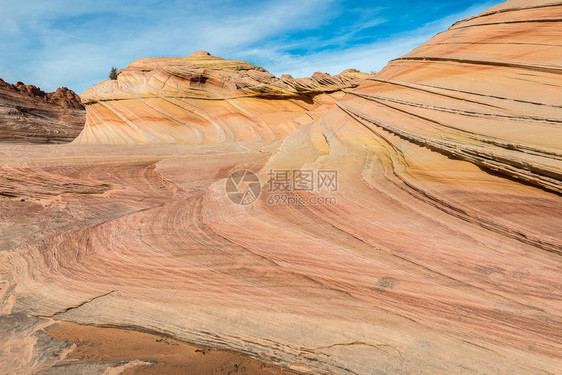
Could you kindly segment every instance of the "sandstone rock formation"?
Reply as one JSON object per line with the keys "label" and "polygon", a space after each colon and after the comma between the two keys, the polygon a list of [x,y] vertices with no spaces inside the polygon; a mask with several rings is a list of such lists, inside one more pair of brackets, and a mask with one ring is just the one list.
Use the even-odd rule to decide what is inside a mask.
{"label": "sandstone rock formation", "polygon": [[80,103],[80,98],[72,91],[65,87],[60,88],[52,93],[46,93],[34,85],[26,85],[21,82],[10,84],[0,79],[0,142],[35,143],[68,143],[77,137],[83,129],[85,120],[84,106]]}
{"label": "sandstone rock formation", "polygon": [[119,72],[117,80],[107,80],[85,91],[81,99],[87,107],[87,120],[85,129],[74,143],[81,144],[132,144],[163,143],[186,144],[210,144],[247,141],[268,141],[281,139],[292,133],[304,124],[326,112],[343,94],[342,89],[354,87],[371,75],[351,69],[334,76],[317,72],[312,77],[296,79],[286,74],[279,79],[262,68],[242,61],[228,60],[212,56],[203,50],[188,57],[174,58],[150,58],[137,60]]}
{"label": "sandstone rock formation", "polygon": [[[562,3],[554,1],[510,1],[456,24],[353,89],[326,112],[298,125],[282,142],[276,141],[289,131],[285,121],[269,121],[265,113],[285,112],[302,87],[318,87],[324,79],[294,80],[286,76],[277,80],[245,63],[216,59],[201,53],[189,58],[138,61],[119,73],[118,82],[104,82],[85,93],[89,124],[75,144],[60,146],[10,146],[0,149],[0,343],[0,372],[72,372],[72,365],[94,365],[102,371],[117,364],[100,361],[70,363],[67,342],[50,339],[42,330],[57,321],[157,332],[201,346],[232,350],[305,374],[557,374],[562,366],[562,265],[561,130]],[[306,172],[337,171],[337,188],[309,191],[268,189],[274,171],[288,171],[290,178]],[[263,183],[260,197],[252,204],[238,205],[230,200],[224,186],[231,171],[254,170]],[[203,118],[184,142],[196,145],[166,144],[163,134],[173,134],[174,143],[183,132],[172,133],[171,120],[189,112],[187,108]],[[237,128],[224,117],[228,103],[244,108],[245,118]],[[149,371],[146,358],[118,364],[140,371]],[[148,144],[123,147],[104,144],[115,141]],[[220,70],[200,67],[209,63],[221,65]],[[282,193],[288,198],[280,203],[274,199]],[[266,135],[265,129],[279,132],[278,136]]]}

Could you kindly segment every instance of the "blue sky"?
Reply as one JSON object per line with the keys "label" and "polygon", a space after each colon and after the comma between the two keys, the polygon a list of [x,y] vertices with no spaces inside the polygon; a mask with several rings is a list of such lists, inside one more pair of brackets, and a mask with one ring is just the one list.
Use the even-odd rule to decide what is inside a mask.
{"label": "blue sky", "polygon": [[137,58],[163,56],[186,56],[198,50],[206,50],[216,56],[247,61],[265,68],[277,76],[287,73],[296,77],[309,76],[316,71],[336,74],[349,67],[365,71],[378,71],[391,59],[403,55],[460,19],[480,12],[502,1],[456,0],[422,1],[404,0],[380,1],[316,0],[263,0],[259,1],[215,0],[176,1],[172,0],[71,1],[63,0],[0,0],[0,78],[13,83],[17,81],[34,84],[46,91],[53,91],[60,86],[67,86],[80,94],[87,88],[106,78],[112,65],[121,69]]}

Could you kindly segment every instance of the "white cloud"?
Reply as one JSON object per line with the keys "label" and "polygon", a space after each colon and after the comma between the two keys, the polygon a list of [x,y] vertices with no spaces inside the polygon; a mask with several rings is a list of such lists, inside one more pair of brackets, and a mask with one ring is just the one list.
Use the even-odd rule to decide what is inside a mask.
{"label": "white cloud", "polygon": [[414,30],[398,34],[373,43],[347,47],[343,45],[340,49],[322,51],[304,56],[297,56],[285,53],[285,45],[266,45],[261,48],[254,48],[241,51],[248,59],[256,59],[272,62],[268,66],[268,70],[274,74],[279,75],[285,73],[289,73],[296,77],[309,76],[318,71],[336,74],[346,69],[353,68],[366,72],[379,71],[391,60],[404,55],[431,38],[436,34],[445,30],[458,20],[480,13],[496,3],[489,1],[471,7],[462,12],[442,18],[421,26]]}

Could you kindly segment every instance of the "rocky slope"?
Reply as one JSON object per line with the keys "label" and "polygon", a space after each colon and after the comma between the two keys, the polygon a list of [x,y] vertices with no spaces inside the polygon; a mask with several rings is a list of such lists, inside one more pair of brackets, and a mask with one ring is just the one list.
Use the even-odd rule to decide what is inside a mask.
{"label": "rocky slope", "polygon": [[0,79],[0,142],[33,143],[66,143],[75,139],[84,127],[85,117],[84,107],[81,103],[80,98],[72,91],[65,87],[60,88],[51,93],[46,93],[34,85],[26,85],[21,82],[10,84]]}
{"label": "rocky slope", "polygon": [[[305,374],[557,374],[562,366],[562,278],[561,118],[562,3],[556,1],[510,1],[456,24],[348,92],[322,115],[301,125],[280,143],[272,136],[237,138],[254,141],[232,142],[243,130],[215,117],[207,122],[215,135],[195,145],[170,145],[158,139],[134,138],[131,125],[145,121],[158,130],[164,98],[186,108],[175,95],[191,94],[189,109],[209,118],[227,109],[217,97],[251,100],[248,118],[279,109],[270,93],[285,90],[292,95],[301,84],[287,84],[274,80],[262,88],[244,74],[268,74],[240,63],[202,57],[229,67],[234,82],[251,80],[249,85],[221,82],[212,68],[208,79],[195,78],[186,92],[185,79],[153,71],[186,65],[180,60],[142,60],[121,72],[118,82],[104,83],[88,92],[88,116],[106,119],[83,133],[84,141],[116,140],[152,144],[121,147],[108,145],[14,146],[0,148],[0,331],[0,351],[10,360],[0,360],[0,372],[72,372],[74,366],[129,367],[129,371],[149,371],[148,356],[136,362],[118,352],[111,358],[128,358],[118,364],[101,360],[71,362],[66,342],[48,338],[43,329],[58,320],[159,333],[201,346],[232,350]],[[262,182],[258,200],[243,206],[232,201],[232,187],[254,184],[231,171],[253,170]],[[331,173],[337,183],[320,188],[319,172]],[[283,122],[263,120],[263,129],[281,126],[280,135],[287,131]],[[301,188],[312,171],[314,188]],[[139,98],[138,91],[148,87],[158,90]],[[103,99],[119,91],[124,100]],[[156,99],[159,107],[146,105],[146,100]],[[95,342],[84,329],[84,342]]]}
{"label": "rocky slope", "polygon": [[226,60],[201,51],[187,57],[138,59],[118,73],[118,80],[107,80],[85,91],[81,97],[87,108],[87,120],[85,129],[74,143],[81,144],[136,144],[159,143],[190,144],[210,144],[247,141],[269,141],[284,138],[304,124],[326,112],[343,94],[342,89],[356,86],[370,75],[349,69],[336,76],[318,73],[309,78],[296,79],[286,74],[279,79],[262,68],[242,61]]}

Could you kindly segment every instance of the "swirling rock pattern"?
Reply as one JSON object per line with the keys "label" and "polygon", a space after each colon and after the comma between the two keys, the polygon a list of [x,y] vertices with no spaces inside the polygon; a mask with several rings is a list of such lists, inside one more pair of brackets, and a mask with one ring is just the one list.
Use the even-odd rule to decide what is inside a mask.
{"label": "swirling rock pattern", "polygon": [[23,143],[68,143],[75,139],[84,128],[85,118],[84,106],[80,103],[80,98],[72,91],[65,87],[60,88],[51,93],[46,93],[34,85],[26,85],[21,82],[10,84],[0,79],[0,142]]}
{"label": "swirling rock pattern", "polygon": [[[308,122],[278,143],[275,137],[248,137],[254,142],[201,142],[197,145],[148,144],[128,146],[80,145],[2,148],[0,252],[2,318],[11,329],[3,329],[5,351],[17,355],[18,361],[0,361],[6,370],[23,373],[48,368],[65,358],[64,348],[44,341],[39,331],[49,322],[60,320],[160,332],[191,343],[241,352],[305,374],[557,374],[562,367],[561,348],[562,328],[562,217],[560,143],[561,3],[549,1],[511,1],[457,23],[346,94],[322,116]],[[293,198],[317,198],[328,194],[336,200],[330,204],[272,204],[266,184],[271,170],[336,170],[338,181],[337,192],[287,192]],[[105,82],[89,91],[88,116],[99,110],[106,92],[114,95],[119,85],[130,104],[116,112],[148,121],[155,112],[132,111],[139,100],[124,84],[162,64],[152,60],[135,63],[121,73],[118,82]],[[225,194],[225,181],[231,170],[253,169],[264,183],[260,198],[251,205],[234,205]],[[81,134],[82,140],[94,133],[111,141],[115,130],[133,144],[133,136],[122,120],[108,118]],[[199,95],[208,95],[203,107],[209,116],[224,109],[208,98],[242,90],[224,83],[224,94],[218,77],[212,74]],[[253,82],[245,93],[256,101],[256,114],[275,99],[263,94],[279,88],[280,83],[259,90]],[[163,83],[157,71],[152,82],[166,91],[146,94],[156,100],[174,90],[177,74]],[[227,61],[229,69],[239,75],[245,65]],[[283,90],[296,90],[301,84],[283,86]],[[162,65],[183,71],[164,59]]]}
{"label": "swirling rock pattern", "polygon": [[138,59],[118,73],[117,80],[107,80],[85,91],[81,97],[87,108],[87,120],[85,129],[74,143],[81,144],[137,144],[160,143],[187,144],[210,144],[251,141],[269,141],[281,139],[292,133],[301,126],[324,113],[343,95],[342,89],[356,86],[371,75],[349,69],[336,76],[317,72],[312,77],[295,79],[288,75],[277,78],[264,69],[245,62],[218,58],[201,51],[187,57]]}

